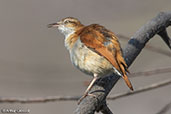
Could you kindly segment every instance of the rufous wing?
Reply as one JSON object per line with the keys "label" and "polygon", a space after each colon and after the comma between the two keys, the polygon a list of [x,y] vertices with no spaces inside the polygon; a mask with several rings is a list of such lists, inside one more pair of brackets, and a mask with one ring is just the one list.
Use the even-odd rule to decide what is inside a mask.
{"label": "rufous wing", "polygon": [[132,84],[131,83],[128,78],[126,74],[127,71],[128,73],[127,66],[122,55],[122,54],[119,42],[118,42],[117,38],[113,33],[106,29],[104,27],[97,24],[92,24],[94,25],[90,25],[84,28],[80,34],[79,34],[81,42],[83,43],[89,48],[93,50],[100,55],[104,57],[120,72],[128,87],[132,90],[133,90]]}

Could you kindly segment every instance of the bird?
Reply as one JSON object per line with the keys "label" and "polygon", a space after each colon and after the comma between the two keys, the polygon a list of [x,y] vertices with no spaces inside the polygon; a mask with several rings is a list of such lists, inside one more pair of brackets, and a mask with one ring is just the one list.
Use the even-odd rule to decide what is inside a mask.
{"label": "bird", "polygon": [[61,20],[54,23],[48,24],[48,28],[58,28],[58,29],[64,36],[64,42],[65,46],[69,52],[71,61],[74,66],[84,73],[94,77],[93,78],[88,87],[81,98],[79,99],[78,104],[88,95],[93,95],[89,93],[90,90],[96,81],[98,79],[109,74],[114,73],[123,78],[128,87],[133,91],[133,87],[129,79],[128,78],[127,73],[129,73],[127,64],[126,63],[123,57],[122,49],[119,42],[117,37],[114,33],[103,26],[99,24],[97,24],[83,25],[77,18],[71,17],[66,17]]}

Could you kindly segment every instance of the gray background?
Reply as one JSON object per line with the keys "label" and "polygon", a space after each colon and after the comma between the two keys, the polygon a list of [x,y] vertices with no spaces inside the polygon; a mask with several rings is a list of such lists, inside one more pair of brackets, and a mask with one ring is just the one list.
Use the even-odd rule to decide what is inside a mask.
{"label": "gray background", "polygon": [[[83,24],[100,23],[117,34],[122,34],[130,37],[144,24],[158,14],[158,12],[171,10],[171,0],[0,0],[0,96],[4,96],[8,97],[12,96],[19,97],[34,97],[62,95],[82,95],[86,87],[83,85],[84,81],[91,80],[91,77],[85,75],[72,66],[68,53],[64,46],[63,35],[54,29],[49,29],[45,26],[50,23],[55,22],[67,16],[71,16],[79,18]],[[162,87],[162,88],[113,101],[108,101],[110,107],[115,114],[154,114],[160,110],[163,106],[171,101],[171,86]],[[6,108],[19,109],[30,109],[30,114],[48,114],[46,113],[55,114],[65,114],[72,113],[77,106],[77,102],[71,101],[67,101],[63,102],[40,103],[34,104],[18,104],[0,103],[0,109]],[[159,68],[171,66],[171,58],[148,50],[144,49],[137,59],[134,62],[130,68],[130,72],[135,72]],[[168,79],[170,79],[170,73],[169,73],[147,77],[132,78],[131,80],[135,89],[146,85]],[[163,41],[157,36],[147,44],[170,51]],[[124,84],[123,80],[120,80],[111,92],[112,96],[115,93],[125,92],[129,90]],[[120,39],[123,48],[127,42]],[[171,29],[168,29],[170,35],[171,37]]]}

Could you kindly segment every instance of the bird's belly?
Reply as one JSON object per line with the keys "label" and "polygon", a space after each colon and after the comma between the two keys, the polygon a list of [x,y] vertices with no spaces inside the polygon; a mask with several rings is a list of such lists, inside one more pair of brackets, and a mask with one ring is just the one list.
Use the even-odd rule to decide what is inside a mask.
{"label": "bird's belly", "polygon": [[88,48],[79,41],[77,41],[77,42],[74,46],[70,52],[70,54],[71,60],[74,65],[75,66],[83,72],[90,75],[97,74],[99,76],[101,76],[109,74],[113,71],[112,68],[112,66],[110,62],[102,56],[100,55]]}

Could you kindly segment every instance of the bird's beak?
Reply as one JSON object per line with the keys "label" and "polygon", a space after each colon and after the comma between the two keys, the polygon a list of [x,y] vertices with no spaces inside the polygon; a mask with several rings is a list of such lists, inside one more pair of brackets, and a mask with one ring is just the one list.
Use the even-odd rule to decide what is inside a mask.
{"label": "bird's beak", "polygon": [[47,27],[50,28],[58,27],[60,25],[57,21],[57,23],[48,24]]}

